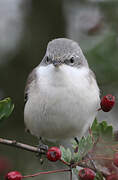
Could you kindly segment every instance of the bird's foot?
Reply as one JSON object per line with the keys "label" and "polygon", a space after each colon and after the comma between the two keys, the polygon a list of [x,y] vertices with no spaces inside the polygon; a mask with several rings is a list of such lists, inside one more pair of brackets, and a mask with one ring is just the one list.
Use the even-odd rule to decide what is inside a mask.
{"label": "bird's foot", "polygon": [[37,156],[39,156],[45,154],[46,154],[46,153],[48,150],[48,146],[44,144],[39,144],[37,147],[38,151]]}
{"label": "bird's foot", "polygon": [[38,148],[41,150],[45,152],[47,152],[48,148],[48,145],[46,145],[43,139],[41,138],[43,137],[40,137],[39,142]]}
{"label": "bird's foot", "polygon": [[43,164],[44,160],[43,155],[45,155],[48,150],[48,146],[44,144],[43,140],[41,139],[43,138],[40,138],[39,143],[38,147],[37,145],[38,153],[35,155],[40,159],[40,163]]}
{"label": "bird's foot", "polygon": [[48,148],[48,146],[44,144],[40,144],[38,145],[38,149],[40,149],[42,151],[47,152]]}

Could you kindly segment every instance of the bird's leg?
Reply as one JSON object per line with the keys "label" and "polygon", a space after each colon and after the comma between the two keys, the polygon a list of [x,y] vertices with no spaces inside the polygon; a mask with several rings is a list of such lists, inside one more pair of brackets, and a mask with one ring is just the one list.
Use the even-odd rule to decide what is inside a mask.
{"label": "bird's leg", "polygon": [[43,141],[42,137],[40,137],[39,142],[38,148],[46,152],[47,152],[48,148],[48,147]]}
{"label": "bird's leg", "polygon": [[44,144],[44,143],[41,137],[40,137],[39,141],[39,145],[36,147],[39,149],[39,153],[36,154],[36,155],[39,159],[41,164],[43,164],[44,160],[44,158],[42,157],[45,153],[46,155],[47,149],[48,151],[48,146]]}

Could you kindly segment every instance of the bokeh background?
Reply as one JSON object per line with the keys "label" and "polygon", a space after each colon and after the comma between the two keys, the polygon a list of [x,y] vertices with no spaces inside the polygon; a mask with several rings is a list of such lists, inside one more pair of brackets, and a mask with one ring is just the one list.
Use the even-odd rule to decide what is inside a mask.
{"label": "bokeh background", "polygon": [[[98,117],[99,120],[106,120],[110,123],[112,123],[115,129],[118,129],[118,119],[117,121],[118,113],[117,109],[118,107],[117,99],[118,93],[118,39],[118,0],[24,0],[0,0],[0,99],[7,97],[11,97],[15,105],[14,111],[11,117],[6,121],[1,124],[0,131],[0,137],[3,137],[11,139],[15,139],[22,142],[36,145],[38,144],[38,140],[25,132],[23,117],[24,101],[24,90],[26,79],[29,73],[35,66],[39,64],[45,52],[48,41],[58,37],[66,37],[78,41],[88,61],[90,66],[95,73],[101,90],[101,96],[110,93],[116,96],[116,106],[109,113],[99,112]],[[25,174],[29,174],[36,172],[44,168],[40,164],[38,158],[32,153],[6,146],[0,144],[0,179],[4,179],[3,176],[5,172],[5,168],[12,170],[17,170]],[[34,180],[49,179],[60,179],[60,177],[65,180],[68,179],[67,173],[62,176],[60,175],[54,175],[50,176],[44,175],[34,179]],[[45,166],[49,171],[52,165],[49,164]]]}

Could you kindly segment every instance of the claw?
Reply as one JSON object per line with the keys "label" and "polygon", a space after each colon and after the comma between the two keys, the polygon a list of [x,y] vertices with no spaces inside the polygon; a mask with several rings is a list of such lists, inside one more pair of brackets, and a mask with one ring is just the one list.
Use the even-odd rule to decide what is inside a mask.
{"label": "claw", "polygon": [[39,149],[39,153],[38,153],[35,155],[39,158],[41,165],[42,165],[44,161],[44,158],[42,157],[45,153],[46,155],[47,149],[48,151],[48,146],[43,143],[42,138],[40,138],[39,143],[40,144],[36,147]]}
{"label": "claw", "polygon": [[39,146],[38,144],[38,148],[46,152],[47,152],[48,148],[48,146],[44,144],[40,144]]}

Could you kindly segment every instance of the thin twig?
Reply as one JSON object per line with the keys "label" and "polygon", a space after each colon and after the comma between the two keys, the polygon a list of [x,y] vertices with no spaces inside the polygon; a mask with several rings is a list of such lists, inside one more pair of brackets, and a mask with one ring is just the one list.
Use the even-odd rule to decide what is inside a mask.
{"label": "thin twig", "polygon": [[59,160],[64,164],[68,166],[70,166],[70,163],[67,162],[62,159]]}
{"label": "thin twig", "polygon": [[[21,149],[32,152],[41,154],[45,154],[46,153],[45,150],[40,149],[42,148],[37,148],[37,147],[25,144],[18,142],[15,140],[10,140],[2,138],[0,138],[0,144],[2,144],[14,147],[20,149]],[[85,167],[91,168],[93,171],[97,172],[96,168],[94,167],[87,166],[87,164],[83,164],[84,161],[88,161],[89,160],[90,162],[90,159],[85,159],[87,160],[82,160],[82,162],[80,161],[71,165],[71,167],[70,164],[62,160],[60,161],[71,168],[70,169],[66,169],[51,171],[37,173],[38,175],[43,174],[49,174],[59,172],[70,171],[70,180],[72,180],[72,168],[75,168],[76,166],[80,166],[84,168]],[[98,159],[102,157],[98,157],[94,158],[94,157],[91,159],[95,160],[93,159]],[[106,174],[103,172],[101,172],[105,178]],[[29,177],[33,177],[35,175],[29,175]],[[23,176],[24,178],[28,176]]]}
{"label": "thin twig", "polygon": [[18,142],[15,140],[10,140],[2,138],[0,138],[0,143],[6,145],[11,146],[22,149],[28,151],[37,153],[41,154],[45,154],[45,151],[41,149],[34,146],[29,145]]}
{"label": "thin twig", "polygon": [[31,175],[22,176],[22,178],[26,178],[33,177],[43,174],[50,174],[54,173],[65,172],[70,171],[70,169],[58,169],[60,170],[55,170],[51,171],[41,172]]}
{"label": "thin twig", "polygon": [[85,160],[87,161],[83,160],[85,161],[80,161],[72,165],[72,168],[74,168],[78,166],[85,168],[89,168],[96,172],[97,172],[96,168],[88,166],[87,164],[83,164],[83,162],[86,162],[91,160],[89,159]]}

